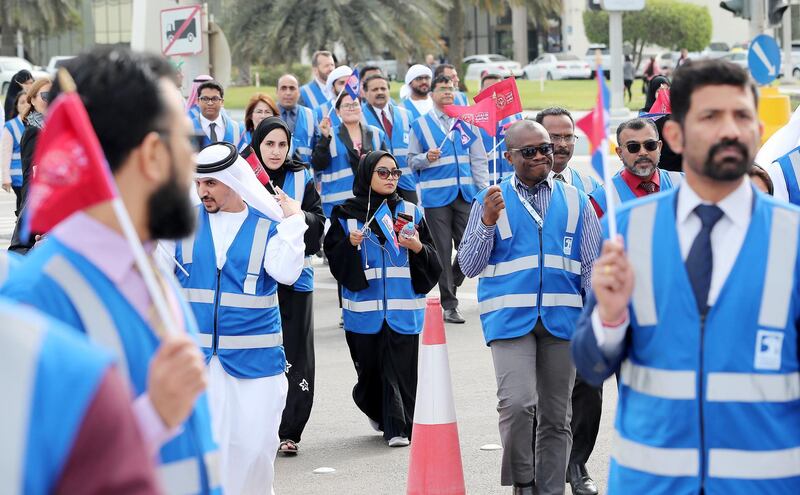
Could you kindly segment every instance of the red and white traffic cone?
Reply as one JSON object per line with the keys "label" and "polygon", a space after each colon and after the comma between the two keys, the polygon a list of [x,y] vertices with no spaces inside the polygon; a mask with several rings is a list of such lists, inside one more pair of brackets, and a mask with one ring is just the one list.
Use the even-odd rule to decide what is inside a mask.
{"label": "red and white traffic cone", "polygon": [[442,309],[439,298],[427,298],[427,303],[422,341],[419,351],[418,380],[411,446],[407,491],[407,495],[457,495],[466,494],[453,396]]}

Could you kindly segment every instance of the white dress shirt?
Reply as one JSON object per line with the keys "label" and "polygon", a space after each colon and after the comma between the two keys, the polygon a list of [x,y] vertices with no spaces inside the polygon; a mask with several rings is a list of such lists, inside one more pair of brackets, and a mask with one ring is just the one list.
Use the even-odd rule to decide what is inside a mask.
{"label": "white dress shirt", "polygon": [[392,111],[389,103],[388,102],[382,110],[372,105],[369,105],[377,116],[378,120],[382,127],[383,123],[382,118],[382,113],[385,112],[386,117],[391,124],[394,125]]}
{"label": "white dress shirt", "polygon": [[[739,254],[752,218],[753,192],[749,178],[745,177],[741,184],[720,202],[716,204],[723,212],[723,216],[714,226],[710,235],[713,259],[712,273],[707,304],[713,306]],[[685,261],[696,237],[702,228],[702,223],[693,210],[700,204],[712,204],[701,199],[685,180],[679,187],[677,195],[676,225],[682,260]],[[598,309],[596,307],[592,314],[592,322],[593,330],[599,346],[605,355],[609,357],[617,354],[625,337],[625,333],[629,323],[628,317],[622,325],[615,327],[605,327],[600,320]]]}
{"label": "white dress shirt", "polygon": [[[573,174],[568,164],[560,173],[564,178],[566,184],[573,185]],[[558,173],[551,169],[549,177],[555,180],[555,174]]]}
{"label": "white dress shirt", "polygon": [[210,131],[210,124],[212,123],[216,124],[215,132],[218,140],[222,141],[226,132],[225,125],[222,115],[221,111],[216,120],[212,121],[207,119],[200,113],[200,122],[204,133],[209,139],[211,138]]}

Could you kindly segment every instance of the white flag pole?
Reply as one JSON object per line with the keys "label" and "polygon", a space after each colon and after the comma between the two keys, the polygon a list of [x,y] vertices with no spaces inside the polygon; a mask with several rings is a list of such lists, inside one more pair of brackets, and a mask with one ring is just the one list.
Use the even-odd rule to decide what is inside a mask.
{"label": "white flag pole", "polygon": [[605,215],[608,219],[610,239],[615,239],[617,234],[616,213],[616,196],[614,193],[614,186],[610,169],[608,165],[605,151],[608,147],[608,143],[607,139],[604,139],[601,144],[600,150],[602,161],[604,187],[607,207]]}
{"label": "white flag pole", "polygon": [[493,137],[493,146],[491,155],[493,160],[493,179],[495,186],[497,183],[497,151],[498,143],[497,145],[496,133]]}

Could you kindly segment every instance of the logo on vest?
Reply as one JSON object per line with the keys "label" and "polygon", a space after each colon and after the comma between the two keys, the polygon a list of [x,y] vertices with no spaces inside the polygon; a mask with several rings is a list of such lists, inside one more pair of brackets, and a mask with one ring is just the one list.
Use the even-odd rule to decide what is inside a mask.
{"label": "logo on vest", "polygon": [[760,370],[779,370],[781,366],[781,361],[782,347],[784,336],[783,332],[778,331],[760,330],[757,333],[755,351],[754,368]]}
{"label": "logo on vest", "polygon": [[568,236],[564,238],[563,245],[563,252],[565,256],[570,256],[572,252],[572,250],[573,238]]}

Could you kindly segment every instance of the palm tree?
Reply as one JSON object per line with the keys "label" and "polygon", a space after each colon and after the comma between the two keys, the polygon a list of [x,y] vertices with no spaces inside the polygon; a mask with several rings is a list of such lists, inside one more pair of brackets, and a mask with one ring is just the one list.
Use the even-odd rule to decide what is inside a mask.
{"label": "palm tree", "polygon": [[37,35],[42,34],[52,34],[66,31],[81,25],[80,10],[82,0],[0,0],[0,46],[5,52],[14,45],[14,37],[18,31],[27,34]]}
{"label": "palm tree", "polygon": [[345,48],[348,58],[355,59],[388,52],[403,60],[435,46],[441,27],[437,21],[448,4],[446,0],[312,0],[239,0],[226,23],[227,32],[234,33],[232,47],[235,55],[251,62],[286,63],[297,61],[305,50],[330,49],[337,43]]}

